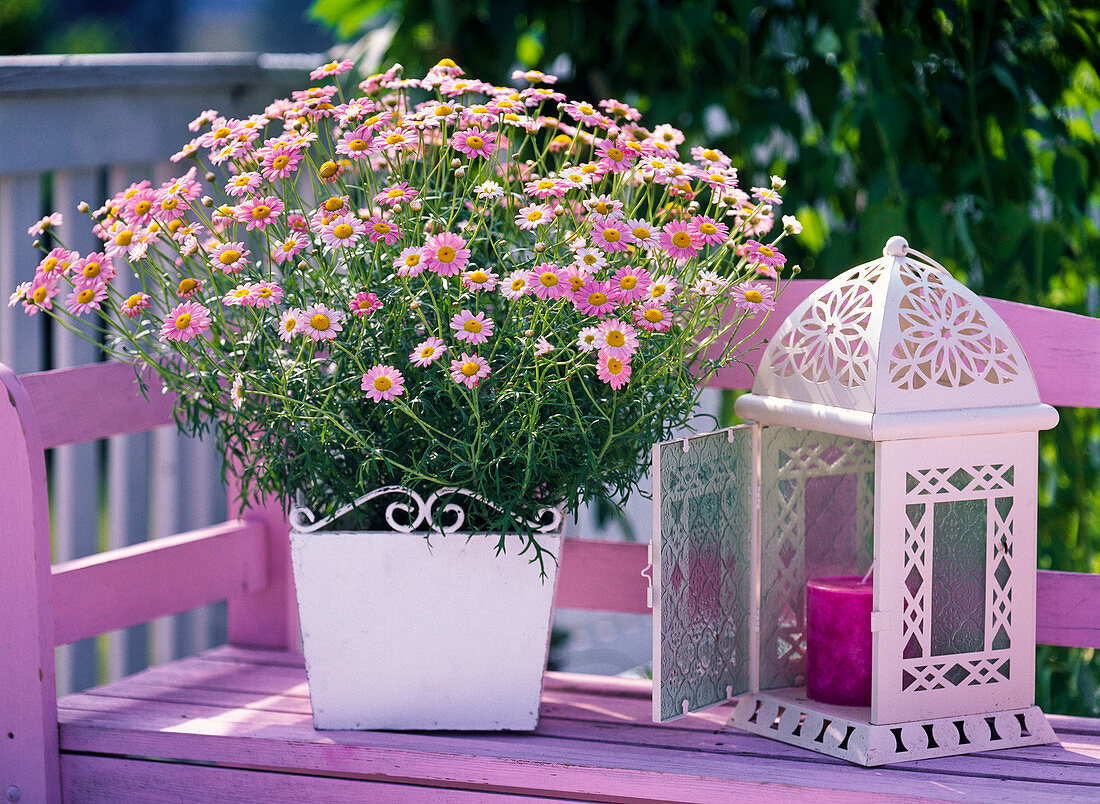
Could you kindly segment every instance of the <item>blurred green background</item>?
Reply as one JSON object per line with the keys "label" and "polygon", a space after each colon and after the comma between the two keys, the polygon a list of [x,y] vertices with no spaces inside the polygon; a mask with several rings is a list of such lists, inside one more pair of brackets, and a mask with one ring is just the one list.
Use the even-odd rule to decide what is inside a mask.
{"label": "blurred green background", "polygon": [[[576,98],[618,97],[643,110],[645,123],[673,122],[694,142],[707,142],[734,156],[746,183],[763,184],[772,172],[786,177],[784,213],[796,212],[806,229],[784,249],[809,277],[828,277],[877,255],[888,236],[902,232],[915,247],[936,257],[979,293],[1096,316],[1100,300],[1100,42],[1100,7],[1057,0],[774,0],[770,2],[699,0],[314,0],[59,0],[1,0],[0,53],[185,50],[322,51],[338,40],[349,44],[365,72],[395,60],[417,75],[444,57],[454,58],[471,75],[501,84],[515,67],[536,68],[559,75],[563,91]],[[1061,409],[1060,427],[1041,435],[1040,567],[1100,573],[1100,419],[1095,410]],[[1100,716],[1100,656],[1097,651],[1041,647],[1038,665],[1038,703],[1047,711]]]}

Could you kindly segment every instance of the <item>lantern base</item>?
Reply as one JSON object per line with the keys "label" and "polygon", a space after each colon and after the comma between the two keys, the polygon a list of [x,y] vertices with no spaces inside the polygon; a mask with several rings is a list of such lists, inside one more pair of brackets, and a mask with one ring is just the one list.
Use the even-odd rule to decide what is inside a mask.
{"label": "lantern base", "polygon": [[871,724],[869,707],[851,707],[822,704],[807,699],[804,687],[771,690],[742,696],[731,718],[731,724],[740,729],[865,766],[876,766],[890,763],[1058,742],[1041,709],[1036,706],[996,712],[887,724]]}

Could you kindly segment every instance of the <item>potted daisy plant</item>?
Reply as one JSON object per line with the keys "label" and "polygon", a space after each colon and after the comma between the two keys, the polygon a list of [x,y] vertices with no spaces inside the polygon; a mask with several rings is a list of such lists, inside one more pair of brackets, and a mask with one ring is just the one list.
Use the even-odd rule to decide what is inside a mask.
{"label": "potted daisy plant", "polygon": [[[754,336],[780,290],[785,260],[778,243],[799,225],[791,216],[775,222],[783,181],[743,188],[729,156],[702,145],[690,147],[672,125],[645,126],[625,102],[568,100],[541,71],[517,72],[506,88],[473,79],[447,59],[420,78],[405,77],[399,65],[353,84],[350,61],[328,63],[311,74],[312,85],[244,120],[205,111],[190,124],[194,135],[173,157],[182,172],[166,183],[135,182],[97,209],[81,204],[103,245],[82,255],[65,248],[60,214],[32,226],[44,258],[11,302],[77,327],[118,358],[151,367],[177,398],[178,422],[191,433],[213,427],[248,499],[275,497],[291,511],[293,555],[315,720],[319,727],[529,728],[535,725],[563,516],[591,499],[623,500],[648,468],[649,448],[688,421],[706,378],[759,344]],[[471,650],[475,630],[489,633],[491,647]]]}

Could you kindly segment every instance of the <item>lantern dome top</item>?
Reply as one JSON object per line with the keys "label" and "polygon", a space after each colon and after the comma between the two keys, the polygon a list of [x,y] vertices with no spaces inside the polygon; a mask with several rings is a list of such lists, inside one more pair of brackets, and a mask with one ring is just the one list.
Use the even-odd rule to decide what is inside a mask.
{"label": "lantern dome top", "polygon": [[738,414],[764,423],[786,424],[876,440],[968,433],[1048,429],[1058,421],[1054,409],[1042,404],[1027,358],[1009,328],[983,299],[952,277],[944,267],[909,246],[904,237],[894,236],[887,241],[881,258],[850,269],[823,285],[797,306],[778,329],[761,359],[752,392],[737,401]]}

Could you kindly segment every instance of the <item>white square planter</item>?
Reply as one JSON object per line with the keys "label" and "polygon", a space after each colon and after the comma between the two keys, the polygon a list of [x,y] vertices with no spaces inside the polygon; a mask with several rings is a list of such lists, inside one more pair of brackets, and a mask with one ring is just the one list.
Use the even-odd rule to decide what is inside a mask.
{"label": "white square planter", "polygon": [[[542,678],[547,655],[557,566],[548,561],[546,579],[520,550],[519,537],[509,537],[507,554],[495,555],[497,536],[434,533],[428,541],[418,533],[320,531],[309,533],[291,532],[292,558],[314,722],[317,729],[474,730],[532,730],[537,724]],[[560,556],[561,534],[539,534],[539,542]]]}

